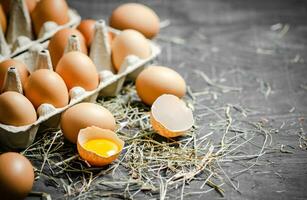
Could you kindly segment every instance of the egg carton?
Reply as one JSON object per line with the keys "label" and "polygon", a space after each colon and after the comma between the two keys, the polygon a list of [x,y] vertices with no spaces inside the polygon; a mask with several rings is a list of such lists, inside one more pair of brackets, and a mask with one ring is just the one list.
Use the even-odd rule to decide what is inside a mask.
{"label": "egg carton", "polygon": [[[6,147],[16,149],[22,149],[28,147],[34,140],[39,127],[59,127],[59,124],[61,113],[70,107],[81,102],[95,102],[98,96],[116,96],[121,89],[126,78],[128,79],[134,80],[141,71],[157,57],[160,52],[160,48],[156,44],[149,40],[151,51],[151,56],[143,60],[134,55],[128,55],[123,62],[119,70],[116,74],[112,65],[111,54],[111,49],[108,38],[108,32],[110,31],[117,35],[121,31],[119,31],[106,26],[104,20],[96,21],[95,28],[95,33],[89,56],[95,64],[99,73],[100,81],[99,85],[94,91],[86,91],[80,87],[74,87],[69,91],[70,101],[68,105],[62,108],[55,108],[50,104],[42,104],[37,110],[38,117],[37,121],[29,125],[17,127],[0,124],[0,144]],[[49,53],[46,49],[48,45],[48,41],[40,45],[38,44],[31,47],[28,52],[20,55],[16,59],[22,60],[29,67],[29,71],[32,72],[37,69],[45,68],[53,70]],[[6,78],[3,90],[6,91],[16,91],[22,93],[22,87],[17,70],[14,68],[9,68]],[[69,39],[66,47],[65,52],[80,50],[80,44],[78,38],[73,34]]]}
{"label": "egg carton", "polygon": [[0,25],[0,61],[9,58],[13,57],[27,50],[32,46],[36,44],[41,43],[51,38],[58,30],[69,27],[73,27],[79,24],[81,20],[81,18],[75,10],[71,9],[68,10],[69,22],[63,25],[58,25],[52,21],[45,22],[42,27],[38,35],[37,39],[33,40],[34,36],[32,29],[31,19],[27,8],[24,0],[11,0],[11,4],[10,8],[9,17],[6,36],[5,36]]}

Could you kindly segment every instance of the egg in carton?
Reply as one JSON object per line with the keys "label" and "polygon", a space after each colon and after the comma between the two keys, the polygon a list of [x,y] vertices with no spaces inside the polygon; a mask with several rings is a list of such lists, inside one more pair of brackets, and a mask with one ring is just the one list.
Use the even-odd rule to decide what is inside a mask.
{"label": "egg in carton", "polygon": [[27,50],[32,46],[38,43],[42,43],[52,37],[58,30],[69,27],[74,27],[80,23],[81,18],[74,9],[68,9],[68,14],[69,22],[63,25],[59,25],[52,21],[48,21],[44,23],[36,39],[34,39],[34,33],[33,35],[31,20],[29,12],[26,6],[25,0],[11,0],[11,4],[9,14],[7,33],[3,33],[1,26],[0,27],[0,61],[9,58],[13,57]]}
{"label": "egg in carton", "polygon": [[[100,83],[96,89],[91,91],[87,91],[81,87],[73,87],[69,92],[70,100],[67,106],[60,108],[56,108],[50,104],[41,104],[37,110],[38,118],[33,124],[17,127],[0,124],[0,142],[2,146],[15,149],[22,149],[28,147],[34,140],[39,127],[59,127],[59,124],[61,113],[70,107],[81,102],[95,102],[98,96],[116,96],[121,89],[126,78],[127,79],[135,79],[145,66],[151,63],[154,58],[160,53],[160,48],[155,44],[149,40],[151,55],[145,59],[141,59],[134,55],[128,55],[124,60],[118,72],[116,74],[112,64],[111,49],[108,39],[108,33],[109,31],[117,35],[121,32],[106,26],[103,20],[96,21],[94,37],[90,50],[90,54],[89,56],[95,64],[98,72],[99,72]],[[22,54],[15,58],[23,61],[28,66],[30,73],[37,69],[45,68],[46,69],[53,70],[49,53],[49,51],[45,49],[48,45],[48,40],[44,44],[37,44],[31,47],[28,52]],[[14,67],[8,68],[6,79],[2,91],[15,91],[22,93],[22,87],[18,72]],[[65,53],[72,51],[80,51],[80,43],[78,39],[75,35],[71,35],[65,49]]]}

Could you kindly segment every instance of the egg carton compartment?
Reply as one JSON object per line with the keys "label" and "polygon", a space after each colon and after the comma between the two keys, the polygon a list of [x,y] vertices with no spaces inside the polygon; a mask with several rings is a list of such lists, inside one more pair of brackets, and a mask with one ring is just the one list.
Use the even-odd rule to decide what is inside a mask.
{"label": "egg carton compartment", "polygon": [[[70,100],[67,106],[60,108],[56,108],[50,104],[43,104],[39,106],[37,110],[38,118],[33,124],[18,127],[0,124],[0,143],[1,145],[11,149],[23,149],[32,144],[34,140],[39,128],[46,127],[59,127],[59,124],[61,113],[70,107],[81,102],[95,102],[98,96],[115,96],[121,89],[126,78],[134,80],[144,67],[152,62],[160,52],[160,48],[156,44],[149,40],[151,55],[145,59],[141,59],[134,55],[127,56],[121,66],[119,71],[116,74],[112,66],[111,53],[111,49],[107,36],[109,31],[118,34],[121,32],[106,26],[104,20],[99,20],[95,25],[95,33],[89,56],[95,64],[100,77],[100,82],[97,88],[91,91],[86,91],[80,87],[74,87],[69,92]],[[28,52],[23,53],[15,58],[23,61],[29,68],[30,73],[37,69],[47,68],[48,69],[53,70],[49,53],[46,49],[49,41],[42,44],[37,44],[31,47]],[[6,83],[3,90],[6,91],[16,91],[22,93],[22,88],[18,73],[15,68],[10,68],[7,73]],[[80,50],[80,46],[77,36],[76,38],[73,34],[68,41],[65,52]]]}
{"label": "egg carton compartment", "polygon": [[0,25],[0,61],[9,58],[11,58],[19,54],[28,50],[32,46],[36,44],[41,43],[49,39],[59,30],[64,28],[73,27],[77,26],[80,22],[81,18],[75,10],[69,8],[68,12],[69,22],[63,25],[59,25],[52,21],[48,21],[44,23],[36,39],[34,39],[34,34],[32,28],[31,20],[29,12],[27,8],[24,0],[11,0],[11,4],[10,8],[9,17],[6,34],[4,34]]}

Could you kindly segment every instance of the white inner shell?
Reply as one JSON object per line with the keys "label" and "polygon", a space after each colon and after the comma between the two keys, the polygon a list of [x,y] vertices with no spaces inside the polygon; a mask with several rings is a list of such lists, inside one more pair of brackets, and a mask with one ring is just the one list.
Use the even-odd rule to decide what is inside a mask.
{"label": "white inner shell", "polygon": [[189,129],[193,126],[194,122],[193,115],[192,111],[185,104],[185,103],[176,96],[168,94],[164,94],[157,98],[153,104],[151,110],[151,112],[155,120],[157,121],[170,131],[176,132],[185,131]]}

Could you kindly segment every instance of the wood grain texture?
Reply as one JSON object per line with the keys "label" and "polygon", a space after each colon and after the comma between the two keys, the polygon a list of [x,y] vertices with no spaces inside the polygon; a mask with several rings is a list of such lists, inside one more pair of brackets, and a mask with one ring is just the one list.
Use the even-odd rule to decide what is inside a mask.
{"label": "wood grain texture", "polygon": [[[171,25],[161,30],[160,36],[166,38],[176,37],[184,41],[184,45],[169,42],[159,39],[155,40],[162,48],[162,53],[156,63],[172,67],[182,74],[194,92],[209,86],[195,74],[194,70],[201,70],[214,80],[223,79],[223,84],[243,88],[242,93],[230,93],[224,94],[215,101],[205,101],[208,106],[220,103],[238,104],[259,111],[251,117],[256,120],[267,119],[270,126],[278,128],[279,132],[273,135],[275,144],[289,144],[292,148],[293,154],[277,153],[265,155],[261,160],[267,164],[260,166],[255,166],[252,170],[232,179],[240,182],[239,193],[226,184],[225,188],[225,197],[221,198],[217,193],[211,192],[204,195],[191,196],[189,199],[307,199],[307,151],[299,148],[299,133],[306,131],[307,125],[302,119],[307,117],[307,45],[307,1],[301,0],[196,0],[148,0],[138,1],[148,5],[156,11],[162,20],[170,19]],[[77,10],[83,18],[107,19],[113,9],[125,1],[77,0],[68,0],[69,5]],[[60,196],[56,189],[39,182],[33,187],[37,190],[49,192],[55,196]],[[259,84],[268,83],[273,91],[266,97],[259,89]],[[282,24],[281,30],[275,31],[271,28],[276,28],[278,23]],[[201,123],[205,130],[206,120]],[[229,164],[229,171],[234,167]],[[189,187],[193,187],[193,183]]]}

